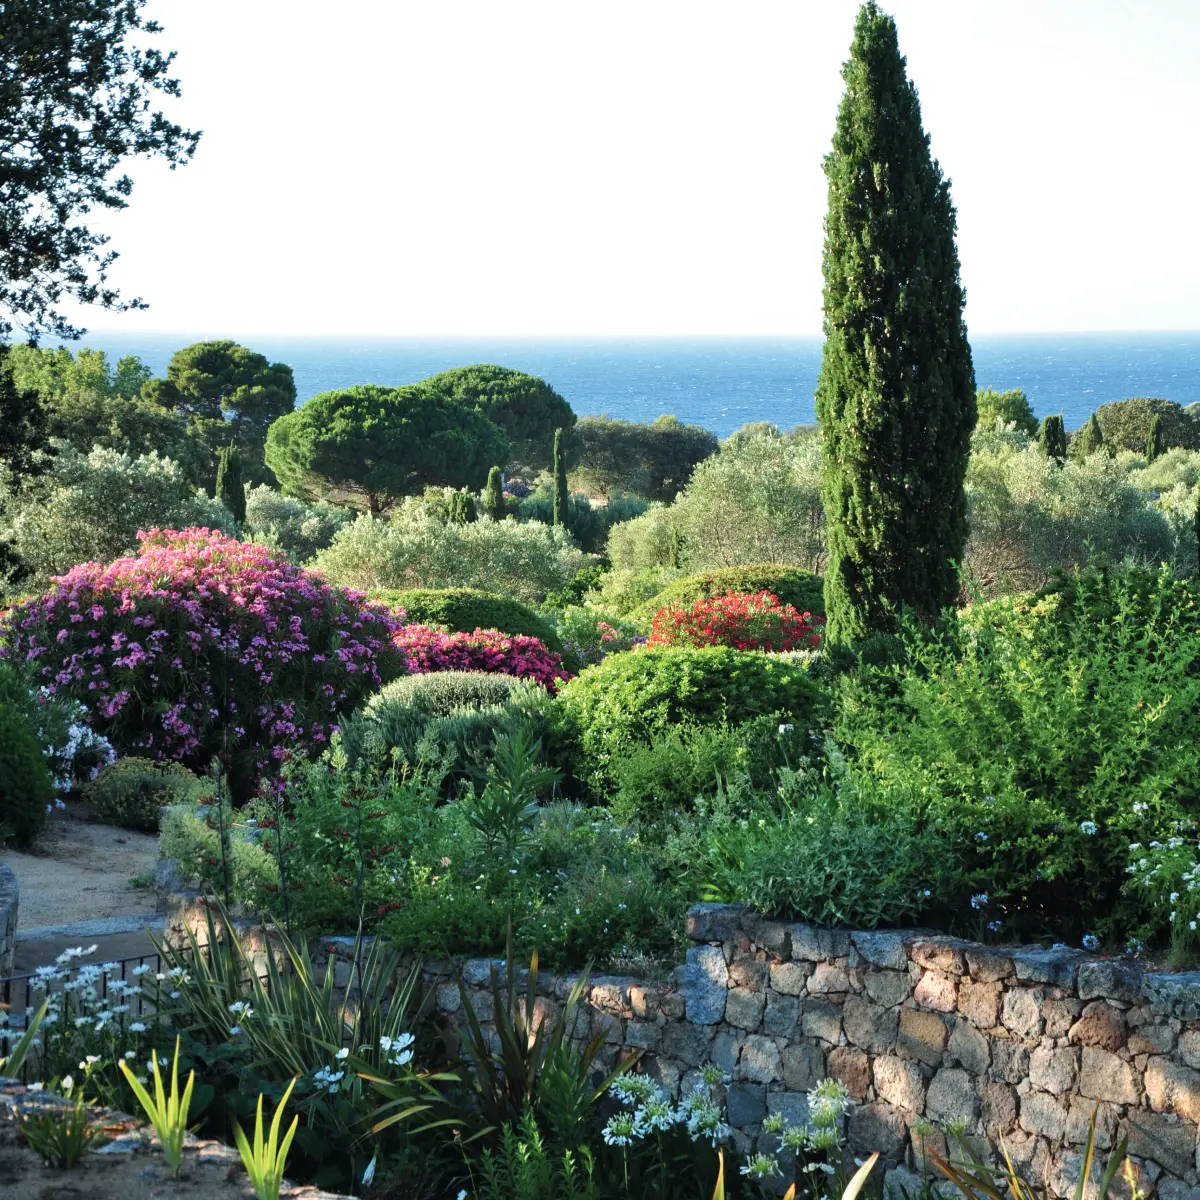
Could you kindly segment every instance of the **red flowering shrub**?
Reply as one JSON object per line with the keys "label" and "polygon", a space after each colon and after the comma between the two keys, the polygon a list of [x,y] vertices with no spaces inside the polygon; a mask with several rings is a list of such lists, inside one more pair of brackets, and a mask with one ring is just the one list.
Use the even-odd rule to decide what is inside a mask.
{"label": "red flowering shrub", "polygon": [[215,755],[225,757],[235,795],[248,795],[260,774],[295,751],[308,756],[324,747],[337,720],[404,668],[390,640],[400,622],[383,608],[367,604],[359,594],[335,588],[262,545],[245,543],[206,529],[142,533],[140,554],[107,564],[85,563],[57,579],[48,594],[15,606],[0,632],[0,655],[32,664],[39,681],[51,692],[72,695],[84,704],[92,728],[107,737],[119,754],[175,760],[204,771]]}
{"label": "red flowering shrub", "polygon": [[781,603],[772,592],[763,591],[756,593],[730,593],[699,601],[689,607],[669,607],[662,609],[655,615],[649,644],[656,646],[725,646],[740,650],[783,651],[816,647],[821,640],[816,628],[824,623],[823,618]]}
{"label": "red flowering shrub", "polygon": [[571,677],[563,667],[560,655],[551,651],[537,638],[525,635],[507,635],[495,630],[476,629],[473,633],[440,631],[425,625],[406,625],[395,633],[393,640],[403,655],[410,673],[417,674],[448,670],[477,671],[507,674],[536,681],[553,692],[560,682]]}

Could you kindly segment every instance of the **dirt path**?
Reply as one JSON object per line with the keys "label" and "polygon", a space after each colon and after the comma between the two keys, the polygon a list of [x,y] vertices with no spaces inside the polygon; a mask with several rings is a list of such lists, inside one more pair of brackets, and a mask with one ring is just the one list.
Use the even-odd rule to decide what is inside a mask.
{"label": "dirt path", "polygon": [[157,854],[157,837],[136,833],[90,821],[84,807],[70,803],[65,810],[55,810],[44,833],[26,850],[0,849],[0,859],[15,871],[20,889],[18,938],[23,930],[115,917],[153,917],[155,909],[154,888],[134,888],[129,881],[132,876],[153,872]]}

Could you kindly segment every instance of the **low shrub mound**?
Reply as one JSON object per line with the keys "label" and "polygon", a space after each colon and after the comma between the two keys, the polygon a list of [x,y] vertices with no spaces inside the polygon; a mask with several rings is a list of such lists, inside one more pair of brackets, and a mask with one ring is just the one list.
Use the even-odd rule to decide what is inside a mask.
{"label": "low shrub mound", "polygon": [[413,624],[399,629],[392,639],[404,658],[408,671],[414,674],[447,671],[462,671],[500,673],[532,680],[553,691],[568,675],[559,656],[537,638],[526,636],[511,636],[492,630],[477,629],[470,633],[445,633],[427,626]]}
{"label": "low shrub mound", "polygon": [[206,771],[215,755],[225,760],[232,791],[241,798],[250,794],[260,776],[294,753],[309,755],[324,749],[338,718],[403,670],[403,660],[390,641],[400,625],[388,612],[334,587],[262,546],[241,542],[209,530],[153,531],[143,536],[140,554],[108,564],[84,563],[56,581],[49,594],[16,607],[5,623],[0,653],[31,664],[37,681],[52,694],[64,693],[84,703],[92,727],[107,737],[118,754],[176,760],[197,771]]}
{"label": "low shrub mound", "polygon": [[157,762],[147,758],[130,757],[117,760],[86,785],[82,792],[83,800],[90,803],[102,821],[129,829],[150,832],[159,830],[159,809],[177,804],[198,803],[214,794],[211,781],[199,778],[186,768],[175,762]]}
{"label": "low shrub mound", "polygon": [[777,596],[767,591],[756,593],[731,593],[700,601],[688,606],[671,606],[661,609],[655,616],[649,644],[653,646],[727,646],[735,649],[783,652],[801,649],[816,649],[821,639],[816,627],[822,621],[807,612],[801,613],[794,606],[781,604]]}
{"label": "low shrub mound", "polygon": [[556,720],[557,733],[577,748],[582,776],[598,784],[611,757],[638,744],[648,744],[655,732],[680,723],[723,723],[734,726],[757,717],[779,715],[785,722],[800,726],[810,723],[817,713],[822,693],[803,664],[755,652],[744,652],[724,647],[648,647],[613,655],[568,682],[557,695]]}
{"label": "low shrub mound", "polygon": [[704,600],[734,592],[745,593],[771,592],[784,605],[791,605],[802,613],[824,616],[823,577],[802,569],[773,563],[756,563],[704,572],[675,580],[651,598],[638,606],[631,615],[649,623],[660,609],[674,607],[683,608]]}
{"label": "low shrub mound", "polygon": [[472,588],[384,590],[372,594],[372,598],[403,610],[405,619],[412,623],[445,628],[450,632],[472,633],[478,630],[496,630],[504,634],[537,638],[553,651],[560,654],[562,646],[552,624],[521,602],[507,597]]}
{"label": "low shrub mound", "polygon": [[522,723],[531,719],[540,724],[538,714],[549,702],[549,696],[539,684],[501,673],[453,670],[405,677],[390,683],[341,726],[341,741],[350,763],[387,768],[395,757],[412,766],[440,758],[452,783],[475,768],[482,771],[497,736],[513,731]]}
{"label": "low shrub mound", "polygon": [[27,843],[42,829],[55,795],[52,777],[45,761],[37,734],[26,714],[13,704],[0,702],[0,842],[11,839],[21,844]]}

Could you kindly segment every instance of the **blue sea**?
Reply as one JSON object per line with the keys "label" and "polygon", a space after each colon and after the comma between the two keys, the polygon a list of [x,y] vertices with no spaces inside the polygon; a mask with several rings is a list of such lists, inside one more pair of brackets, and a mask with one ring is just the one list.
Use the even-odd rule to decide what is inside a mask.
{"label": "blue sea", "polygon": [[[648,420],[666,412],[725,436],[746,422],[768,420],[784,428],[815,420],[813,395],[820,364],[820,338],[568,338],[488,339],[320,338],[96,331],[80,343],[105,350],[112,358],[137,353],[160,375],[174,350],[205,337],[229,336],[293,368],[301,401],[323,391],[359,383],[406,384],[451,367],[483,361],[508,366],[546,378],[581,415],[602,413],[633,420]],[[1023,387],[1037,416],[1062,412],[1067,429],[1077,428],[1100,403],[1136,396],[1162,397],[1184,403],[1200,402],[1200,332],[977,336],[971,340],[978,385],[999,389]]]}

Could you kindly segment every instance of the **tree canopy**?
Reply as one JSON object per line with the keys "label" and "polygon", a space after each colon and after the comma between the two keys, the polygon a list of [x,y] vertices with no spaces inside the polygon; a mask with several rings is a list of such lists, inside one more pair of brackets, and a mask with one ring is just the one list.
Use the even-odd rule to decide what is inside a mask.
{"label": "tree canopy", "polygon": [[143,16],[144,0],[4,0],[0,41],[0,337],[21,326],[32,339],[45,332],[69,339],[81,334],[58,309],[64,297],[112,310],[146,307],[140,299],[124,300],[106,279],[117,253],[107,248],[109,238],[88,228],[86,215],[98,208],[126,208],[133,181],[116,173],[123,159],[139,156],[164,157],[172,168],[191,159],[200,135],[168,120],[154,105],[158,96],[179,96],[179,82],[169,74],[175,53],[144,46],[144,36],[161,32],[161,26]]}
{"label": "tree canopy", "polygon": [[987,429],[993,428],[997,420],[1001,420],[1006,424],[1012,423],[1020,431],[1032,436],[1038,432],[1039,423],[1022,388],[1017,388],[1000,392],[988,388],[977,391],[977,425]]}
{"label": "tree canopy", "polygon": [[976,414],[975,379],[963,316],[964,300],[955,241],[956,218],[947,183],[931,154],[915,86],[908,80],[894,21],[869,0],[858,13],[830,155],[824,160],[829,192],[823,258],[825,343],[816,399],[823,439],[822,496],[829,531],[825,591],[829,638],[842,643],[895,628],[905,607],[928,619],[956,600],[958,567],[968,533],[964,480]]}
{"label": "tree canopy", "polygon": [[421,381],[420,385],[456,401],[476,408],[505,431],[509,439],[511,461],[523,467],[537,470],[551,467],[555,429],[574,427],[577,418],[567,401],[541,378],[516,370],[491,364],[475,364],[445,371]]}
{"label": "tree canopy", "polygon": [[364,385],[319,394],[271,424],[266,441],[266,460],[285,493],[307,500],[327,500],[377,513],[388,509],[399,497],[419,493],[428,485],[481,488],[492,464],[507,460],[508,436],[475,407],[454,401],[422,385],[398,388]]}

